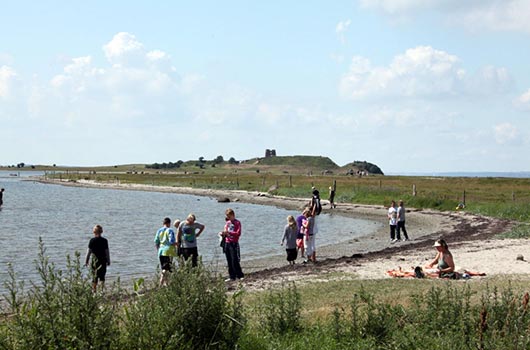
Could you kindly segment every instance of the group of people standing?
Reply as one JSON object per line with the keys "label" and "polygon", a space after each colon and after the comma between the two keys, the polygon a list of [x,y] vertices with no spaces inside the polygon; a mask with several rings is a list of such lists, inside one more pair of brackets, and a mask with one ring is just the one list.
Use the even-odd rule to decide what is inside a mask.
{"label": "group of people standing", "polygon": [[283,235],[280,244],[286,247],[287,260],[289,264],[294,265],[300,251],[304,259],[303,263],[311,262],[316,263],[316,243],[315,239],[318,232],[318,228],[316,218],[320,213],[322,209],[319,191],[313,188],[312,197],[308,205],[296,219],[291,214],[287,218],[287,225],[285,226]]}
{"label": "group of people standing", "polygon": [[[163,218],[163,226],[157,230],[154,240],[161,268],[160,285],[167,286],[169,274],[173,267],[173,258],[180,257],[185,261],[190,260],[192,267],[196,267],[198,263],[198,252],[197,239],[205,229],[205,225],[197,222],[195,214],[189,214],[184,221],[176,220],[172,226],[170,217]],[[221,246],[226,257],[228,266],[229,277],[227,281],[245,278],[240,263],[240,252],[239,239],[241,235],[241,222],[236,219],[234,210],[230,208],[225,211],[225,224],[223,230],[218,233],[221,241]],[[92,288],[96,293],[98,282],[104,287],[107,266],[110,266],[110,253],[107,239],[102,237],[103,229],[101,225],[96,225],[93,229],[94,236],[89,242],[85,260],[85,266],[90,266],[93,278]]]}
{"label": "group of people standing", "polygon": [[[205,225],[197,222],[194,214],[189,214],[184,221],[176,220],[171,226],[171,219],[167,217],[163,219],[163,226],[156,232],[154,241],[158,254],[161,270],[160,285],[166,285],[173,266],[173,258],[179,257],[186,261],[190,259],[193,267],[197,266],[199,256],[198,252],[197,239],[205,229]],[[318,233],[317,218],[322,209],[319,191],[313,187],[311,200],[298,217],[289,214],[280,244],[285,245],[287,261],[294,266],[299,254],[304,258],[303,263],[311,262],[316,263],[316,234]],[[240,262],[240,250],[239,241],[241,234],[241,222],[236,219],[234,209],[228,208],[225,212],[225,224],[223,230],[218,233],[223,251],[226,257],[229,276],[226,281],[233,281],[244,278]],[[103,229],[100,225],[96,225],[93,230],[94,236],[90,241],[86,257],[86,265],[88,266],[90,256],[93,256],[92,267],[94,274],[93,287],[95,292],[98,280],[104,283],[105,279],[106,268],[110,263],[110,257],[107,240],[101,236]],[[387,213],[389,222],[391,243],[410,240],[405,226],[406,212],[403,200],[398,201],[398,207],[393,199]],[[335,193],[334,187],[330,187],[330,207],[335,207],[333,199]]]}
{"label": "group of people standing", "polygon": [[[191,258],[191,263],[193,267],[197,267],[198,253],[197,239],[205,229],[205,225],[197,222],[194,214],[189,214],[183,222],[176,220],[173,225],[175,229],[171,228],[171,219],[167,217],[163,219],[163,226],[156,232],[154,240],[155,246],[158,252],[161,270],[160,285],[166,285],[168,280],[168,274],[172,271],[173,257],[180,257],[186,261]],[[240,263],[240,254],[239,239],[241,235],[241,225],[240,221],[236,219],[234,210],[230,208],[225,211],[225,224],[223,229],[219,234],[221,242],[227,261],[229,273],[229,277],[226,281],[233,281],[244,277]]]}
{"label": "group of people standing", "polygon": [[[401,240],[408,241],[409,239],[407,231],[405,227],[405,218],[406,212],[403,200],[399,200],[399,205],[396,209],[396,202],[392,199],[387,215],[389,220],[390,232],[390,240],[392,244]],[[401,237],[401,231],[403,231],[403,240]]]}

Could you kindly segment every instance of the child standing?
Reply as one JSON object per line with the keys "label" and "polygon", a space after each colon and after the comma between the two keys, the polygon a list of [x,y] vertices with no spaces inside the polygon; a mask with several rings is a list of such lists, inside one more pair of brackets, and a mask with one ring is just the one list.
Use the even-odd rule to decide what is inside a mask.
{"label": "child standing", "polygon": [[283,246],[285,241],[286,252],[287,256],[287,260],[289,264],[294,265],[297,258],[297,243],[298,227],[295,219],[291,214],[287,218],[287,224],[285,227],[283,236],[280,244]]}
{"label": "child standing", "polygon": [[304,210],[305,221],[304,219],[302,226],[304,230],[305,237],[304,238],[304,245],[306,257],[305,263],[309,261],[316,263],[316,258],[315,235],[314,228],[315,223],[314,218],[310,209]]}
{"label": "child standing", "polygon": [[90,239],[85,260],[85,266],[88,266],[91,256],[92,258],[91,266],[93,278],[92,290],[95,293],[97,289],[98,280],[101,281],[101,288],[104,288],[106,269],[110,264],[110,254],[107,239],[101,236],[103,232],[103,229],[101,225],[96,225],[93,229],[94,237]]}

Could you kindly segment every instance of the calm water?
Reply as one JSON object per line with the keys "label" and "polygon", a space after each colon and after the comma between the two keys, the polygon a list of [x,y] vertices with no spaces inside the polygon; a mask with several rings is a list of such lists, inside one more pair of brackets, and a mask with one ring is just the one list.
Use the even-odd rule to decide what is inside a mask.
{"label": "calm water", "polygon": [[[31,174],[22,172],[16,177],[0,170],[0,187],[5,188],[3,205],[0,209],[0,295],[5,293],[4,283],[7,279],[7,263],[11,261],[20,280],[37,280],[35,265],[38,249],[38,238],[42,237],[48,257],[59,267],[64,267],[67,254],[72,256],[78,250],[84,259],[88,242],[92,235],[92,227],[99,222],[104,228],[104,235],[109,241],[112,265],[108,268],[108,277],[111,281],[119,275],[126,283],[134,278],[151,276],[155,272],[158,260],[153,241],[155,232],[161,225],[163,217],[168,216],[173,220],[177,218],[183,219],[191,212],[195,213],[198,221],[207,227],[198,240],[199,252],[207,263],[221,263],[224,269],[224,257],[218,245],[217,233],[224,227],[224,210],[229,206],[233,208],[243,227],[243,232],[240,242],[243,263],[252,259],[284,254],[284,248],[279,245],[287,215],[298,215],[299,213],[275,207],[241,203],[218,203],[216,199],[187,195],[137,191],[68,187],[21,180]],[[346,218],[334,215],[321,214],[319,218],[319,233],[317,245],[325,243],[331,244],[368,234],[376,230],[381,224],[365,220]]]}

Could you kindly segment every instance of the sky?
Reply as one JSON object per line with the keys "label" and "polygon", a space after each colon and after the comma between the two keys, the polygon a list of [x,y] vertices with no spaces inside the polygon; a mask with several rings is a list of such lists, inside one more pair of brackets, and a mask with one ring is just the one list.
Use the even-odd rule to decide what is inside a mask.
{"label": "sky", "polygon": [[265,149],[275,149],[278,155],[327,155],[340,166],[356,160],[372,162],[388,173],[472,171],[529,171],[530,164],[530,0],[455,0],[213,1],[54,1],[0,0],[0,165],[27,164],[83,165],[87,166],[185,161],[202,157],[244,160],[265,155]]}

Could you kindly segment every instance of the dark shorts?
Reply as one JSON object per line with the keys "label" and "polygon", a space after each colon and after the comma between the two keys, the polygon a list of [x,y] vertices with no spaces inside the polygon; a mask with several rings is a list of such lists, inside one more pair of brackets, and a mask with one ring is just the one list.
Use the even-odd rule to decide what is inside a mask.
{"label": "dark shorts", "polygon": [[99,264],[94,264],[92,265],[93,273],[93,282],[97,282],[98,280],[104,282],[105,280],[106,270],[106,264],[101,265]]}
{"label": "dark shorts", "polygon": [[190,256],[192,259],[192,266],[197,266],[198,251],[198,247],[186,248],[183,247],[180,249],[181,255],[186,261]]}
{"label": "dark shorts", "polygon": [[295,248],[291,249],[286,249],[287,257],[287,261],[295,261],[297,258],[297,254],[298,250]]}
{"label": "dark shorts", "polygon": [[172,262],[171,257],[167,256],[159,256],[160,264],[162,270],[171,271],[172,269]]}

